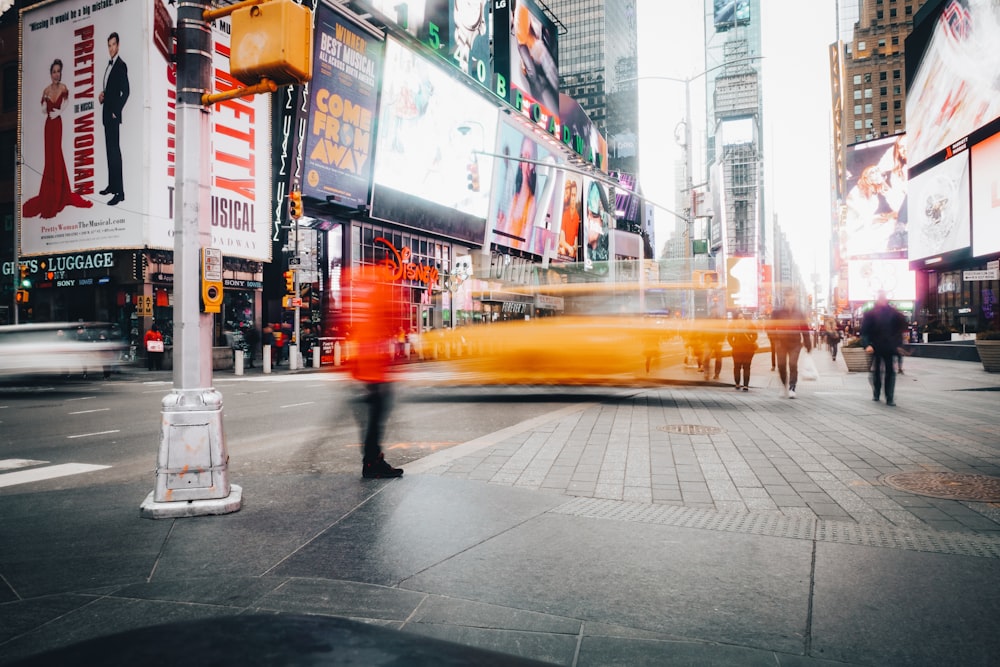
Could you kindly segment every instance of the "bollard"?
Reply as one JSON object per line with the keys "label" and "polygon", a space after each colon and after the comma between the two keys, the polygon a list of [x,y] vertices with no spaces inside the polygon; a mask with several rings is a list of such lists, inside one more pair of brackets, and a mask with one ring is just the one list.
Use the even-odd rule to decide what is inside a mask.
{"label": "bollard", "polygon": [[339,341],[334,342],[334,366],[338,368],[341,364],[341,346]]}
{"label": "bollard", "polygon": [[244,375],[244,354],[243,350],[236,349],[238,350],[234,350],[234,369],[235,375],[240,376]]}
{"label": "bollard", "polygon": [[262,357],[263,371],[264,374],[271,374],[271,353],[272,347],[268,343],[263,346],[263,353]]}
{"label": "bollard", "polygon": [[312,349],[312,364],[313,368],[320,368],[320,347],[317,342]]}
{"label": "bollard", "polygon": [[289,370],[297,370],[299,367],[300,356],[297,344],[288,344],[288,356]]}

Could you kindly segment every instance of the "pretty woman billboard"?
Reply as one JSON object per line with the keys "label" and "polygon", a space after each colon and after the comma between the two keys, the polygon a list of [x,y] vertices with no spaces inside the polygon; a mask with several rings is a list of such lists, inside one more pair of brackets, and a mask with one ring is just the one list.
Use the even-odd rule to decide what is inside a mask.
{"label": "pretty woman billboard", "polygon": [[[157,12],[176,21],[176,7],[157,0],[117,0],[113,2],[65,0],[39,4],[21,13],[22,63],[19,140],[22,147],[20,231],[22,256],[113,248],[173,248],[175,179],[177,167],[175,67],[156,46],[154,26]],[[271,252],[268,225],[270,154],[269,97],[258,96],[219,103],[211,108],[213,135],[210,149],[212,244],[230,256],[268,262]],[[229,74],[229,24],[223,19],[214,25],[214,91],[228,90],[238,85]]]}

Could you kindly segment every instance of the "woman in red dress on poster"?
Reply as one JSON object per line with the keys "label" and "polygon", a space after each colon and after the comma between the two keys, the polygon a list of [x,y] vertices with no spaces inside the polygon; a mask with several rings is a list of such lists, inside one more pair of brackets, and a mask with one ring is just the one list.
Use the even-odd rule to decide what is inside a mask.
{"label": "woman in red dress on poster", "polygon": [[68,87],[61,82],[63,65],[61,59],[55,59],[50,67],[51,84],[44,89],[41,102],[46,118],[44,126],[44,166],[39,194],[24,203],[22,213],[25,218],[35,217],[52,218],[68,205],[84,208],[92,207],[92,203],[72,190],[69,183],[62,146],[62,107],[69,97]]}

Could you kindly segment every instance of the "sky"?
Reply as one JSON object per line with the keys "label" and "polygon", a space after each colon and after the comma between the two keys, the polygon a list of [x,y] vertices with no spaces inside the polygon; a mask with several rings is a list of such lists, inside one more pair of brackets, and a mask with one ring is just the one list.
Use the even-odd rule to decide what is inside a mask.
{"label": "sky", "polygon": [[[832,139],[828,47],[836,39],[835,0],[761,0],[763,58],[759,65],[763,74],[765,183],[768,215],[776,215],[787,237],[798,268],[806,281],[815,273],[820,274],[820,295],[826,294],[829,277]],[[705,144],[704,79],[704,0],[637,0],[640,103],[640,173],[644,193],[658,204],[674,209],[674,163],[683,159],[683,151],[673,135],[684,117],[684,83],[642,77],[691,78],[692,126],[696,183],[703,180]],[[657,254],[675,225],[671,215],[657,210]]]}

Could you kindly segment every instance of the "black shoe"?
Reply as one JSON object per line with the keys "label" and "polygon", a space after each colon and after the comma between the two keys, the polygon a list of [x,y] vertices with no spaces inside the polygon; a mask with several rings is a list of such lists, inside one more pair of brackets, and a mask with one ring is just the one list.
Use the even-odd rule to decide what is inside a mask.
{"label": "black shoe", "polygon": [[363,478],[394,478],[401,477],[404,471],[400,468],[395,468],[385,462],[383,454],[380,454],[377,460],[373,462],[364,462],[362,474]]}
{"label": "black shoe", "polygon": [[124,201],[124,196],[120,193],[116,193],[112,199],[107,204],[111,206],[114,206]]}
{"label": "black shoe", "polygon": [[886,403],[887,406],[892,407],[896,407],[896,405],[894,401],[892,400],[887,400]]}
{"label": "black shoe", "polygon": [[108,186],[98,192],[101,195],[107,195],[112,193],[112,189],[111,186]]}
{"label": "black shoe", "polygon": [[875,402],[879,402],[879,400],[880,400],[878,396],[873,396],[872,400]]}

